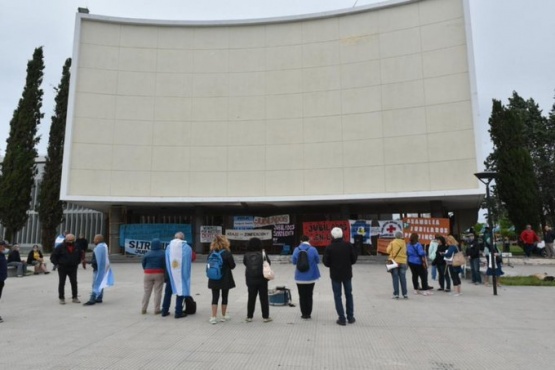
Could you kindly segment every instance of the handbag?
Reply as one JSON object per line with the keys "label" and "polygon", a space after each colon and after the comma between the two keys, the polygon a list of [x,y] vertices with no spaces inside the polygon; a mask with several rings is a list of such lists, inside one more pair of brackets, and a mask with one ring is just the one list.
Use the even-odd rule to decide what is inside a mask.
{"label": "handbag", "polygon": [[263,262],[263,276],[268,280],[273,280],[275,277],[275,275],[267,259],[264,249],[262,250]]}
{"label": "handbag", "polygon": [[400,247],[396,254],[392,259],[387,259],[385,264],[386,266],[386,270],[387,272],[391,272],[393,269],[398,268],[399,265],[398,264],[395,260],[395,259],[400,252],[401,248]]}
{"label": "handbag", "polygon": [[463,252],[459,252],[455,253],[452,260],[452,264],[454,267],[458,267],[462,266],[466,264],[466,259]]}

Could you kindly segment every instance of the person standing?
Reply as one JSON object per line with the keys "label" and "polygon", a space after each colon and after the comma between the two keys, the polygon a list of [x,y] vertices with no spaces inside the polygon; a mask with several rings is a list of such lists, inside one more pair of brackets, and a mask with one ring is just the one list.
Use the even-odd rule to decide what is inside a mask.
{"label": "person standing", "polygon": [[390,274],[391,272],[393,287],[393,299],[399,299],[399,282],[401,286],[401,292],[404,299],[408,299],[407,285],[406,281],[407,261],[407,247],[401,231],[397,231],[395,234],[395,239],[391,242],[389,244],[386,251],[389,255],[389,259],[394,260],[398,265],[398,267],[391,269]]}
{"label": "person standing", "polygon": [[75,237],[72,233],[65,236],[65,241],[59,246],[55,248],[51,256],[51,262],[58,267],[59,284],[58,287],[59,303],[63,305],[65,303],[65,286],[66,278],[69,278],[71,286],[72,296],[72,303],[81,303],[78,297],[77,270],[80,263],[82,263],[85,269],[84,254],[80,249],[75,246]]}
{"label": "person standing", "polygon": [[86,253],[88,249],[88,240],[85,238],[83,233],[79,233],[79,238],[77,238],[75,243],[77,247],[81,249],[84,253]]}
{"label": "person standing", "polygon": [[[408,264],[411,271],[413,286],[416,294],[421,294],[426,296],[432,293],[427,291],[433,288],[428,285],[426,259],[426,252],[418,240],[418,234],[413,233],[410,235],[409,244],[407,247]],[[419,277],[421,281],[421,289],[419,285]]]}
{"label": "person standing", "polygon": [[211,317],[208,321],[212,324],[216,324],[218,321],[217,316],[218,302],[221,294],[222,299],[221,304],[221,316],[220,321],[223,322],[230,320],[231,318],[227,313],[228,298],[229,290],[235,288],[236,286],[233,276],[232,271],[236,266],[233,256],[230,249],[230,243],[225,236],[217,235],[210,246],[211,253],[219,253],[222,260],[221,273],[221,279],[217,280],[212,279],[208,279],[208,288],[211,289],[212,294]]}
{"label": "person standing", "polygon": [[[64,231],[63,233],[58,235],[55,240],[54,245],[54,249],[60,247],[65,240],[66,235],[70,234],[69,233],[69,231]],[[53,264],[53,266],[52,270],[55,271],[57,270],[57,265],[55,264]]]}
{"label": "person standing", "polygon": [[144,293],[142,303],[141,313],[146,315],[151,294],[154,289],[154,314],[160,314],[161,312],[160,307],[166,267],[165,252],[162,248],[160,239],[152,239],[151,246],[151,250],[144,255],[142,261],[142,265],[144,272]]}
{"label": "person standing", "polygon": [[453,258],[455,254],[459,252],[458,242],[452,235],[448,235],[447,240],[448,248],[444,255],[444,258],[447,264],[449,273],[454,287],[455,292],[454,296],[461,296],[461,283],[460,274],[462,270],[461,266],[453,266]]}
{"label": "person standing", "polygon": [[[177,319],[188,316],[183,310],[183,301],[186,296],[190,296],[192,249],[187,243],[182,232],[177,232],[172,240],[166,249],[166,266],[168,273],[168,281],[166,284],[166,290],[163,303],[162,312],[162,316],[168,316],[172,293],[176,295],[175,319]],[[167,287],[170,286],[171,290],[169,292]]]}
{"label": "person standing", "polygon": [[[110,265],[108,247],[104,241],[104,237],[100,234],[96,234],[94,238],[93,243],[96,245],[93,251],[93,255],[91,264],[93,269],[92,290],[90,299],[83,305],[88,306],[103,302],[103,293],[105,286],[114,286],[114,277]],[[83,255],[85,251],[81,249]]]}
{"label": "person standing", "polygon": [[526,257],[530,257],[536,243],[540,241],[539,237],[537,235],[532,229],[531,224],[527,224],[525,230],[521,232],[520,237],[520,238],[524,245],[524,249]]}
{"label": "person standing", "polygon": [[438,241],[437,239],[438,235],[436,235],[433,240],[431,240],[428,250],[428,258],[431,263],[431,274],[432,280],[436,280],[437,278],[437,268],[433,262],[435,259],[437,251],[438,245]]}
{"label": "person standing", "polygon": [[551,227],[549,226],[545,226],[544,231],[545,229],[544,238],[545,246],[547,253],[547,257],[550,258],[554,258],[555,254],[553,247],[554,242],[555,238],[555,234]]}
{"label": "person standing", "polygon": [[[338,227],[334,227],[331,231],[332,241],[325,249],[323,257],[323,264],[330,269],[330,275],[334,297],[335,305],[338,318],[336,322],[339,325],[345,326],[347,322],[351,324],[355,322],[354,311],[354,304],[352,292],[352,265],[356,263],[357,259],[357,255],[352,245],[343,240],[343,233],[342,229]],[[346,302],[346,317],[342,299],[342,286],[345,292]]]}
{"label": "person standing", "polygon": [[17,270],[16,273],[17,273],[17,277],[22,277],[26,275],[27,270],[27,266],[26,262],[21,260],[19,249],[19,245],[18,244],[14,244],[9,253],[7,261],[8,266],[15,266]]}
{"label": "person standing", "polygon": [[440,235],[435,238],[438,240],[438,248],[436,253],[436,257],[433,262],[437,268],[438,274],[438,279],[440,287],[436,290],[440,291],[451,292],[451,281],[447,269],[447,265],[444,256],[448,248],[447,242],[443,236]]}
{"label": "person standing", "polygon": [[[263,266],[262,243],[259,238],[253,237],[248,241],[247,250],[243,258],[243,263],[246,267],[245,272],[246,283],[248,290],[248,301],[246,322],[252,322],[255,309],[257,294],[259,297],[264,324],[265,323],[273,321],[269,314],[268,281],[263,274]],[[266,254],[266,259],[270,265],[271,263]]]}
{"label": "person standing", "polygon": [[469,235],[468,241],[468,245],[466,250],[466,254],[470,261],[471,272],[472,276],[472,282],[474,285],[478,285],[482,283],[480,271],[480,248],[477,236],[473,233]]}
{"label": "person standing", "polygon": [[[299,295],[299,300],[302,319],[311,319],[311,314],[313,307],[313,292],[315,283],[320,277],[320,272],[318,266],[320,258],[316,249],[310,245],[308,236],[302,235],[300,239],[301,243],[294,251],[292,257],[292,263],[298,267],[295,270],[295,279]],[[301,256],[301,263],[304,264],[306,260],[306,266],[301,269],[305,271],[300,271],[301,265],[299,262],[299,256]],[[306,256],[301,255],[301,253],[306,253]]]}
{"label": "person standing", "polygon": [[[7,262],[4,253],[5,247],[7,243],[4,241],[0,241],[0,299],[1,299],[3,290],[5,283],[6,278],[7,280]],[[4,322],[3,321],[2,317],[0,315],[0,323]]]}

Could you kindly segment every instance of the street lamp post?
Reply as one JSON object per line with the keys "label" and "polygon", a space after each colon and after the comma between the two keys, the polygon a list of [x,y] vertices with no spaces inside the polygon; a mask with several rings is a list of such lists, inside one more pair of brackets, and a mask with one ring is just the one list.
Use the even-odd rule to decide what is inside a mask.
{"label": "street lamp post", "polygon": [[494,254],[493,246],[495,242],[493,231],[493,221],[491,216],[490,201],[490,190],[489,186],[492,181],[496,178],[497,174],[496,172],[488,171],[473,174],[476,178],[486,186],[486,195],[488,215],[488,224],[490,232],[490,239],[491,243],[490,258],[491,267],[493,272],[492,280],[493,288],[493,294],[497,296],[497,287],[496,264],[496,260]]}

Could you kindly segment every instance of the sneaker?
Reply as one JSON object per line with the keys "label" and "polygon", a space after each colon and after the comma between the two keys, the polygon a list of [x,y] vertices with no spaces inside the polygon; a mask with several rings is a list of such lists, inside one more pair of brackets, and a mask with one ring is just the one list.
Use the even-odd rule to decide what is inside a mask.
{"label": "sneaker", "polygon": [[444,292],[448,293],[452,291],[450,289],[446,289],[445,288]]}
{"label": "sneaker", "polygon": [[247,317],[245,320],[245,322],[251,322],[254,320],[251,318]]}
{"label": "sneaker", "polygon": [[391,298],[394,299],[399,299],[399,296],[397,295],[395,295]]}
{"label": "sneaker", "polygon": [[454,294],[455,297],[457,297],[461,295],[463,293],[458,293]]}
{"label": "sneaker", "polygon": [[343,326],[346,326],[346,321],[339,319],[336,321],[336,324]]}
{"label": "sneaker", "polygon": [[65,299],[60,299],[59,302],[61,305],[65,305],[66,304]]}
{"label": "sneaker", "polygon": [[274,320],[270,317],[266,318],[265,319],[264,317],[263,322],[266,323],[273,321]]}
{"label": "sneaker", "polygon": [[351,318],[346,321],[350,324],[352,324],[356,322],[356,319],[353,317]]}
{"label": "sneaker", "polygon": [[209,319],[209,323],[213,324],[217,324],[218,321],[216,317],[212,317]]}
{"label": "sneaker", "polygon": [[424,296],[428,296],[429,295],[427,291],[421,291],[418,293]]}
{"label": "sneaker", "polygon": [[162,318],[163,317],[169,316],[169,312],[166,312],[162,311],[161,314]]}
{"label": "sneaker", "polygon": [[418,290],[415,290],[414,293],[416,295],[420,293]]}
{"label": "sneaker", "polygon": [[408,299],[410,298],[406,295],[404,295],[403,297],[404,299]]}
{"label": "sneaker", "polygon": [[225,322],[231,320],[231,317],[230,316],[226,314],[226,315],[221,317],[220,320],[220,322]]}
{"label": "sneaker", "polygon": [[81,303],[81,301],[77,298],[73,298],[72,301],[72,303]]}

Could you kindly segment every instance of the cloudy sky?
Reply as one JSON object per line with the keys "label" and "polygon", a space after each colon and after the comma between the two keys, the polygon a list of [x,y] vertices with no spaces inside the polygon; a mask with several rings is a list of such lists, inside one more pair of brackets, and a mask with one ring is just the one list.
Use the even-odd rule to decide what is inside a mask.
{"label": "cloudy sky", "polygon": [[[191,0],[33,0],[1,0],[0,5],[0,137],[0,155],[4,153],[12,115],[22,92],[25,81],[27,61],[31,58],[34,48],[42,45],[44,49],[45,65],[43,108],[45,115],[38,131],[42,138],[38,148],[40,155],[45,155],[48,141],[48,131],[54,107],[55,87],[59,84],[63,63],[72,53],[75,14],[78,7],[88,7],[92,14],[145,19],[190,20],[208,20],[262,18],[313,13],[348,8],[382,2],[383,0]],[[514,90],[525,98],[533,98],[547,115],[555,101],[555,23],[552,18],[555,13],[555,1],[539,0],[469,0],[470,4],[480,116],[480,122],[483,126],[483,138],[484,156],[491,149],[486,130],[492,99],[506,100]]]}

